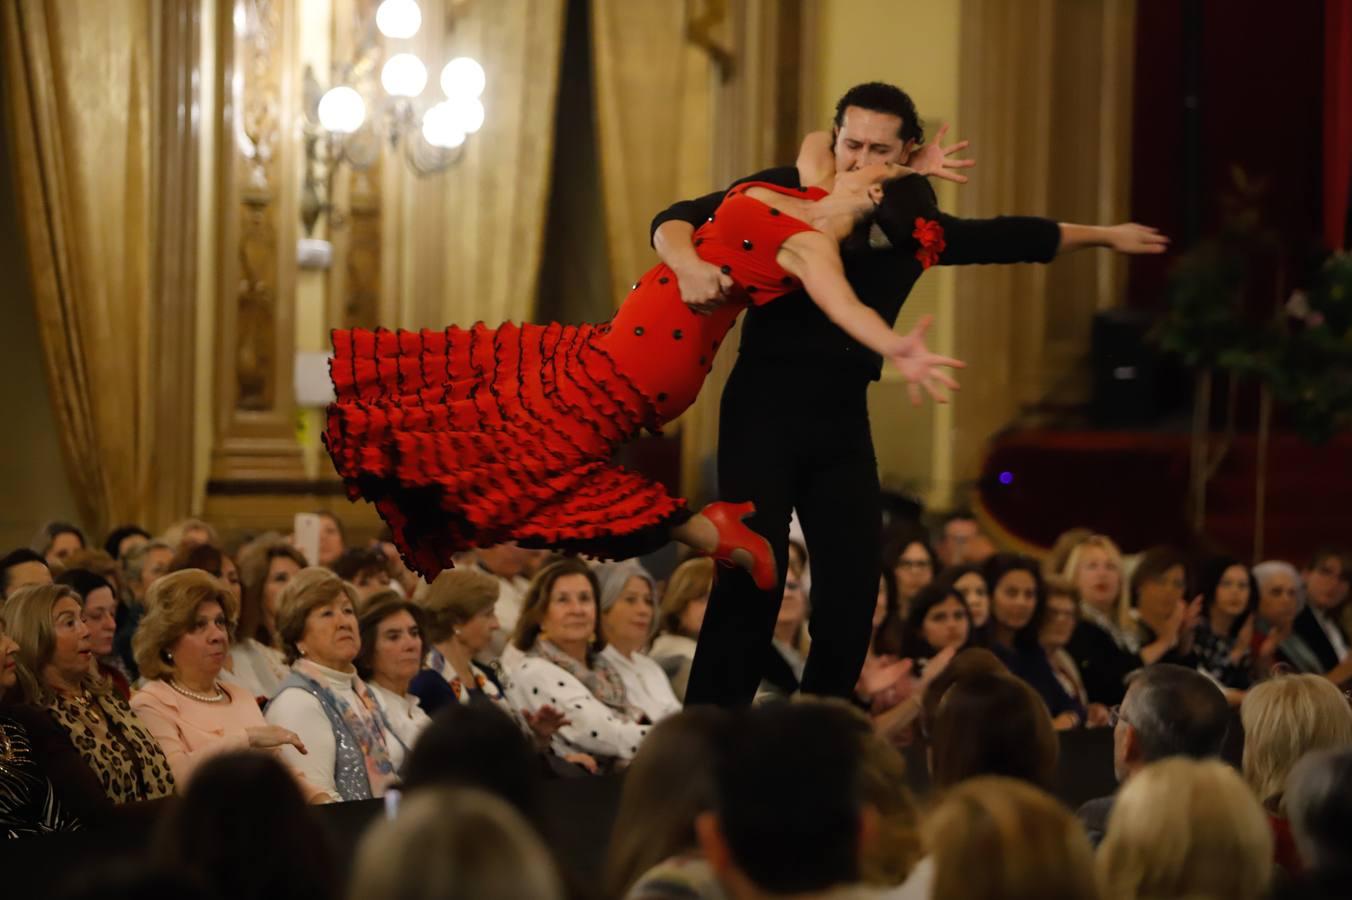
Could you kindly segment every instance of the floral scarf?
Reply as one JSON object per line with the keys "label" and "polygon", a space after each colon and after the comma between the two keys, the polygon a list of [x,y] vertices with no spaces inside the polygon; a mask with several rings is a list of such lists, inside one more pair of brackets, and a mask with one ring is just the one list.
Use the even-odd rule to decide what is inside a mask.
{"label": "floral scarf", "polygon": [[599,654],[591,654],[591,668],[584,666],[549,641],[540,637],[528,654],[541,658],[559,667],[577,679],[603,704],[634,722],[645,721],[644,712],[629,704],[621,675]]}
{"label": "floral scarf", "polygon": [[361,749],[372,796],[381,796],[398,778],[389,757],[382,729],[393,734],[378,703],[362,680],[354,675],[352,681],[354,691],[360,702],[357,708],[335,694],[328,686],[328,678],[320,667],[306,659],[299,659],[293,665],[293,671],[310,684],[311,688],[333,709],[338,711],[344,723]]}
{"label": "floral scarf", "polygon": [[[471,691],[465,685],[454,667],[441,651],[434,647],[426,655],[425,666],[440,675],[451,688],[457,701],[463,705],[470,701]],[[475,687],[489,699],[496,703],[502,703],[503,699],[501,693],[493,682],[471,664],[475,682]]]}

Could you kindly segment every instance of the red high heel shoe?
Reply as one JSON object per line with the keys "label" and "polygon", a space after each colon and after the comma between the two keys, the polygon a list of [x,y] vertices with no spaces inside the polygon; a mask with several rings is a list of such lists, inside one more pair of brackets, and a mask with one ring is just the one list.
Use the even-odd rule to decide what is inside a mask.
{"label": "red high heel shoe", "polygon": [[778,580],[775,562],[770,545],[765,538],[742,522],[755,512],[755,505],[749,502],[737,504],[719,501],[709,504],[700,513],[718,529],[719,543],[716,550],[710,555],[714,560],[737,566],[731,554],[738,549],[749,552],[754,560],[750,573],[757,587],[763,591],[775,590]]}

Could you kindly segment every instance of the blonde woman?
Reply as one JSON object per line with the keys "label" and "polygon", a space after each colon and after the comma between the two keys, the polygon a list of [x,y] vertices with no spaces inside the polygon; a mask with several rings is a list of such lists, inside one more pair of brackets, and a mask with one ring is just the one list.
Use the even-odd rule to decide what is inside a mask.
{"label": "blonde woman", "polygon": [[169,764],[157,741],[132,710],[93,669],[89,629],[83,620],[80,598],[71,588],[58,585],[26,587],[9,598],[4,609],[12,638],[18,643],[18,677],[21,694],[31,703],[46,709],[52,721],[67,734],[111,802],[119,804],[172,795],[175,781]]}
{"label": "blonde woman", "polygon": [[[133,643],[144,684],[131,698],[131,705],[166,754],[180,790],[185,789],[194,772],[205,761],[224,752],[248,749],[274,751],[289,745],[304,754],[305,746],[293,731],[266,722],[251,691],[220,678],[239,611],[232,592],[219,580],[203,570],[185,569],[160,578],[147,594],[147,611]],[[297,777],[308,800],[315,802],[330,799],[325,793]]]}
{"label": "blonde woman", "polygon": [[659,633],[653,642],[649,655],[659,664],[670,680],[675,696],[683,702],[699,634],[713,584],[715,564],[712,559],[701,557],[684,561],[672,574],[663,593],[659,615]]}
{"label": "blonde woman", "polygon": [[1025,783],[1010,778],[985,776],[970,779],[951,789],[925,822],[924,837],[929,857],[916,874],[932,871],[932,889],[926,894],[897,894],[945,900],[1097,900],[1098,894],[1095,881],[1092,850],[1077,820],[1051,796]]}
{"label": "blonde woman", "polygon": [[1175,647],[1178,630],[1161,635],[1147,646],[1141,646],[1127,625],[1127,587],[1121,551],[1111,539],[1102,535],[1091,535],[1076,545],[1070,553],[1063,575],[1081,594],[1080,621],[1065,648],[1081,672],[1089,702],[1111,706],[1120,703],[1124,695],[1127,675],[1144,665],[1157,662]]}
{"label": "blonde woman", "polygon": [[390,749],[396,739],[368,685],[359,677],[354,662],[361,648],[355,590],[327,569],[306,568],[288,583],[279,601],[277,625],[285,656],[293,668],[264,712],[266,720],[296,733],[308,752],[302,755],[296,746],[283,747],[284,761],[301,772],[309,783],[345,801],[381,797],[397,779]]}
{"label": "blonde woman", "polygon": [[380,821],[364,836],[358,848],[348,900],[382,900],[393,897],[409,900],[562,900],[564,892],[550,853],[528,823],[506,803],[482,791],[463,789],[429,789],[411,796],[393,820]]}
{"label": "blonde woman", "polygon": [[1266,895],[1272,872],[1272,837],[1262,809],[1237,773],[1221,761],[1173,757],[1149,765],[1130,778],[1118,793],[1097,861],[1105,900],[1136,900],[1140,898],[1207,898],[1213,900],[1258,900]]}
{"label": "blonde woman", "polygon": [[1284,801],[1288,775],[1303,756],[1314,751],[1352,747],[1352,710],[1338,688],[1321,676],[1304,674],[1278,677],[1258,684],[1248,692],[1241,706],[1241,717],[1245,738],[1242,767],[1245,779],[1268,813],[1275,841],[1276,862],[1289,872],[1301,872],[1302,865],[1292,837]]}

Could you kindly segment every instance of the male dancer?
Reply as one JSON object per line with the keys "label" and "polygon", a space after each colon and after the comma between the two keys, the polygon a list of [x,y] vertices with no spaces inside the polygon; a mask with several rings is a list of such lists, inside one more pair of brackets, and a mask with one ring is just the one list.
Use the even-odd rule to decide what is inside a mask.
{"label": "male dancer", "polygon": [[[791,511],[798,510],[812,565],[811,649],[801,684],[804,693],[850,697],[866,654],[880,568],[881,499],[866,403],[867,384],[881,376],[881,359],[845,335],[801,291],[747,311],[739,355],[722,397],[718,451],[719,495],[726,500],[753,501],[757,511],[748,524],[771,542],[781,580],[774,592],[760,592],[743,570],[722,571],[710,598],[687,690],[687,703],[747,704],[754,697],[770,646],[787,567],[787,536]],[[923,135],[913,101],[891,84],[869,83],[850,88],[837,104],[832,142],[837,172],[877,163],[904,161],[925,174],[963,182],[954,170],[968,164],[948,157],[966,145],[921,147]],[[1080,247],[1107,246],[1128,253],[1163,252],[1165,239],[1134,224],[1102,228],[1028,217],[967,220],[939,215],[948,249],[936,260],[941,264],[1043,262]],[[692,240],[693,229],[712,215],[725,191],[674,204],[652,221],[653,248],[675,273],[685,302],[698,312],[718,306],[733,285],[726,275],[698,258]],[[861,299],[893,324],[922,267],[913,255],[892,249],[863,249],[848,253],[842,248],[847,279]],[[802,188],[797,167],[780,167],[742,179]]]}

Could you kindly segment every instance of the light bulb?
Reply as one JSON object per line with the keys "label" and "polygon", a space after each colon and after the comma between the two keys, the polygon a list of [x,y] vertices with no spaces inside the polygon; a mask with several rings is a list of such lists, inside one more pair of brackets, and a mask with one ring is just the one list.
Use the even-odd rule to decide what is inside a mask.
{"label": "light bulb", "polygon": [[322,127],[329,132],[337,134],[350,134],[358,130],[364,122],[365,114],[364,103],[359,93],[350,86],[336,86],[325,92],[318,103],[318,116]]}
{"label": "light bulb", "polygon": [[467,134],[475,133],[482,127],[485,117],[485,111],[480,99],[457,97],[444,102],[452,107],[457,127]]}
{"label": "light bulb", "polygon": [[420,28],[422,17],[421,12],[415,0],[383,0],[376,12],[376,23],[380,32],[387,37],[395,39],[405,39],[413,37]]}
{"label": "light bulb", "polygon": [[425,87],[427,79],[427,70],[421,61],[411,53],[401,53],[390,57],[381,70],[381,84],[390,95],[400,97],[417,97]]}
{"label": "light bulb", "polygon": [[459,113],[449,102],[443,101],[430,108],[424,115],[422,123],[422,135],[429,145],[445,149],[451,149],[459,146],[465,142],[465,133],[458,123]]}
{"label": "light bulb", "polygon": [[443,91],[448,99],[465,98],[478,98],[482,93],[486,84],[486,75],[480,64],[470,57],[458,57],[448,62],[441,72],[440,83]]}

